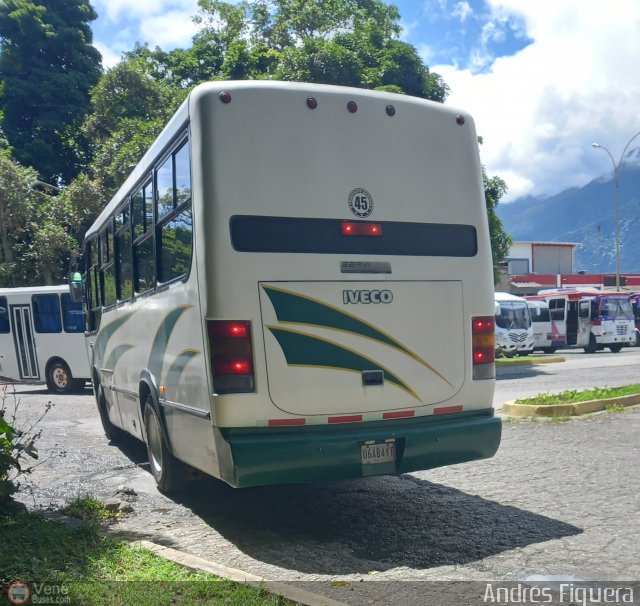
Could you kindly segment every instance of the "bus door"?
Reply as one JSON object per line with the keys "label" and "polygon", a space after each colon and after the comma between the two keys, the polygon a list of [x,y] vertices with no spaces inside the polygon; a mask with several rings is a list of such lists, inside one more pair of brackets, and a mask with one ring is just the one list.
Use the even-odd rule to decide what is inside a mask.
{"label": "bus door", "polygon": [[40,380],[33,329],[31,307],[27,304],[24,305],[11,305],[11,318],[17,364],[20,379],[27,380]]}
{"label": "bus door", "polygon": [[592,300],[579,300],[578,317],[577,346],[588,346],[589,344],[591,329],[591,308]]}

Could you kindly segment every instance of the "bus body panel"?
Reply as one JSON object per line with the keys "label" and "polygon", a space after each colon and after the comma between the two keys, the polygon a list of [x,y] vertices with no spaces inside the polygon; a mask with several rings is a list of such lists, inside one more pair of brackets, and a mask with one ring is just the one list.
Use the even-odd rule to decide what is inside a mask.
{"label": "bus body panel", "polygon": [[[113,321],[128,313],[132,317],[114,330],[108,347],[94,364],[116,399],[120,416],[112,421],[143,439],[141,389],[149,376],[157,395],[172,452],[179,460],[237,486],[345,477],[393,473],[492,456],[500,440],[500,421],[492,416],[495,370],[491,363],[480,379],[474,379],[472,319],[493,317],[491,252],[476,135],[472,118],[449,107],[409,97],[341,87],[249,81],[210,83],[196,87],[126,183],[89,232],[90,239],[159,161],[179,130],[188,125],[192,178],[193,250],[191,266],[186,278],[104,311],[98,332],[89,338],[98,341]],[[209,332],[215,322],[243,322],[250,327],[254,390],[248,393],[224,393],[212,367],[217,350]],[[378,246],[343,244],[342,222],[377,224],[385,229]],[[395,465],[365,465],[364,443],[397,439]],[[322,312],[324,326],[281,310],[282,294]],[[316,359],[304,345],[310,339],[340,360]],[[369,213],[360,217],[359,196],[366,197]],[[317,236],[316,228],[325,229],[331,223],[329,241]],[[346,110],[350,99],[359,105],[356,114]],[[291,238],[273,237],[290,228]],[[328,241],[337,243],[337,249],[322,249]],[[314,110],[306,102],[311,96],[318,101]],[[230,94],[230,102],[221,102],[222,91]]]}
{"label": "bus body panel", "polygon": [[55,360],[61,360],[67,365],[74,379],[80,382],[88,380],[90,376],[84,344],[84,337],[82,309],[74,306],[70,301],[68,285],[54,286],[11,288],[0,289],[0,377],[18,382],[42,383],[46,381],[49,364]]}
{"label": "bus body panel", "polygon": [[[462,303],[462,287],[460,282],[356,282],[346,280],[342,282],[273,282],[259,284],[267,367],[269,394],[273,403],[285,412],[304,415],[361,413],[438,404],[453,398],[461,388],[465,376],[464,337]],[[423,301],[431,313],[415,314],[416,303]]]}

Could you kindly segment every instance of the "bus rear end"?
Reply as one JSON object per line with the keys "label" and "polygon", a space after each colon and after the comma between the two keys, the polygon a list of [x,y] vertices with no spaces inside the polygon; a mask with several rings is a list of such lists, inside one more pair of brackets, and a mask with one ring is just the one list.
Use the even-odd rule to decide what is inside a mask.
{"label": "bus rear end", "polygon": [[471,117],[444,106],[409,97],[339,87],[245,82],[212,84],[197,88],[190,101],[192,154],[203,170],[194,176],[196,197],[194,224],[200,294],[208,338],[212,412],[220,477],[234,486],[316,481],[408,472],[493,456],[499,445],[501,428],[492,408],[495,377],[492,266],[476,134]]}

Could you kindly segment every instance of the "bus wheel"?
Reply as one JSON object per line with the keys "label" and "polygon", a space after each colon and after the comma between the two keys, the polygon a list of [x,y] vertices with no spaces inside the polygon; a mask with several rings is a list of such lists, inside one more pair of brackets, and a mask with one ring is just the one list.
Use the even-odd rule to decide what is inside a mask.
{"label": "bus wheel", "polygon": [[124,431],[114,425],[109,419],[106,400],[102,388],[98,386],[97,396],[96,396],[98,412],[99,412],[100,418],[104,433],[109,441],[114,444],[121,442],[125,435]]}
{"label": "bus wheel", "polygon": [[182,487],[182,483],[185,473],[182,466],[169,450],[167,445],[158,415],[152,403],[152,399],[149,395],[145,404],[144,417],[146,433],[146,442],[151,472],[160,491],[167,494],[178,491]]}
{"label": "bus wheel", "polygon": [[635,334],[635,345],[636,347],[640,347],[640,331],[636,329]]}
{"label": "bus wheel", "polygon": [[50,363],[46,371],[46,384],[49,391],[56,393],[69,393],[75,389],[75,383],[70,370],[67,364],[61,360],[57,360]]}
{"label": "bus wheel", "polygon": [[589,342],[588,346],[587,346],[583,348],[585,353],[595,353],[597,349],[598,349],[596,340],[593,334],[590,334]]}
{"label": "bus wheel", "polygon": [[622,348],[622,344],[615,344],[609,346],[610,351],[614,353],[618,353],[620,352]]}

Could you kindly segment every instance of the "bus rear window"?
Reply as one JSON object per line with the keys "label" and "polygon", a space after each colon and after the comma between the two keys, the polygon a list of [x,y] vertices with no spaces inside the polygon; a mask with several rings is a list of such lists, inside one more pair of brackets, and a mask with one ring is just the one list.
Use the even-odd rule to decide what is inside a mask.
{"label": "bus rear window", "polygon": [[301,218],[235,215],[230,220],[231,243],[236,251],[245,252],[390,255],[412,256],[472,257],[477,254],[477,230],[473,225],[396,222],[375,222],[382,227],[382,237],[356,237],[343,235],[342,226],[344,220],[336,219]]}

